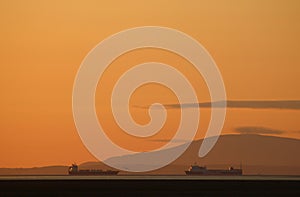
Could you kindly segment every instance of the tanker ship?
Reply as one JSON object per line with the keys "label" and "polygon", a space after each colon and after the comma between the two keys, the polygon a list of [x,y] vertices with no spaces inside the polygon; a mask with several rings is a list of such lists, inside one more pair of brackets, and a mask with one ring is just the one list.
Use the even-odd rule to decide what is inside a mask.
{"label": "tanker ship", "polygon": [[73,166],[70,166],[68,171],[69,175],[79,175],[84,176],[93,175],[97,176],[108,175],[116,175],[120,172],[119,171],[107,170],[103,171],[105,170],[95,169],[89,169],[79,170],[78,165],[74,164],[71,165]]}
{"label": "tanker ship", "polygon": [[191,165],[189,169],[186,172],[185,170],[186,175],[192,175],[209,176],[241,176],[243,172],[241,166],[240,169],[234,169],[232,166],[227,169],[207,169],[206,166],[201,166],[194,164],[196,165]]}

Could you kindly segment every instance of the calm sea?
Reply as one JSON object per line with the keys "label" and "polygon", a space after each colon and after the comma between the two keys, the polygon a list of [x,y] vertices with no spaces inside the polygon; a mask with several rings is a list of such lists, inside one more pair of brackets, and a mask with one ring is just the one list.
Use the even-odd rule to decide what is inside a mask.
{"label": "calm sea", "polygon": [[54,175],[48,176],[40,175],[32,176],[34,175],[26,176],[20,175],[18,176],[0,176],[0,180],[294,180],[298,181],[300,180],[300,176],[262,176],[264,175],[260,176],[255,175],[255,176],[250,175],[238,176],[196,176],[174,175],[128,175],[106,176],[76,176],[60,175],[58,176]]}

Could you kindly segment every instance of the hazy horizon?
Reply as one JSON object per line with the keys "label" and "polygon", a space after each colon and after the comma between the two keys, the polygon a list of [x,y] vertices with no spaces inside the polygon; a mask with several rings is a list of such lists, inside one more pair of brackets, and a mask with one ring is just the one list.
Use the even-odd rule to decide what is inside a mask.
{"label": "hazy horizon", "polygon": [[[300,140],[270,136],[253,134],[230,134],[221,136],[218,143],[211,153],[208,154],[207,157],[200,159],[196,155],[202,140],[194,141],[184,154],[175,161],[163,168],[148,172],[136,173],[121,171],[118,175],[184,175],[184,172],[188,167],[196,162],[198,165],[205,166],[209,169],[226,169],[230,166],[237,168],[243,167],[243,175],[295,175],[300,176],[300,158],[288,156],[297,154],[297,150],[300,146]],[[0,176],[11,175],[9,176],[18,175],[67,175],[70,164],[66,165],[35,166],[31,168],[0,168]],[[134,155],[126,155],[119,157],[108,158],[114,163],[119,163],[122,165],[150,165],[148,160],[152,158],[151,153],[146,157],[138,154]],[[102,162],[94,160],[95,161],[86,161],[82,163],[75,162],[78,164],[80,169],[103,169],[101,170],[113,169]],[[278,144],[282,144],[282,148],[278,147]],[[164,150],[171,153],[173,150]],[[255,147],[250,146],[255,142]],[[132,162],[133,157],[136,161]]]}

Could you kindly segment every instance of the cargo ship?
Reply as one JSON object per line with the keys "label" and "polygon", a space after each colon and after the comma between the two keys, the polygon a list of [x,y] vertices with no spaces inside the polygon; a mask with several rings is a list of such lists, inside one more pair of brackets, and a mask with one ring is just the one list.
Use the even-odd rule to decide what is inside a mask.
{"label": "cargo ship", "polygon": [[189,169],[186,172],[185,170],[186,175],[192,175],[209,176],[241,176],[243,173],[241,166],[240,169],[234,169],[232,166],[228,168],[230,169],[207,169],[206,166],[200,166],[196,164],[192,165],[191,165]]}
{"label": "cargo ship", "polygon": [[103,171],[105,170],[97,169],[85,169],[79,170],[78,165],[74,164],[71,164],[73,165],[69,167],[68,171],[69,175],[77,175],[84,176],[93,175],[97,176],[110,175],[116,175],[120,172],[119,171],[107,170]]}

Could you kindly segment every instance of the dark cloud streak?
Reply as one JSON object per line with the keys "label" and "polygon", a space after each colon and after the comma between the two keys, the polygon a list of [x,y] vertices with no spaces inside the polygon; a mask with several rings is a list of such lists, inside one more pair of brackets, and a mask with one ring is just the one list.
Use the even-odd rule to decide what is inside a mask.
{"label": "dark cloud streak", "polygon": [[[170,142],[172,139],[154,139],[152,140],[149,141],[158,142]],[[189,140],[179,139],[173,139],[173,140],[174,143],[184,143],[189,142]]]}
{"label": "dark cloud streak", "polygon": [[282,130],[270,129],[272,128],[258,127],[248,126],[246,127],[239,127],[235,129],[236,132],[240,134],[270,134],[277,135],[285,133],[286,132]]}
{"label": "dark cloud streak", "polygon": [[[283,109],[300,110],[300,100],[281,100],[273,101],[269,100],[259,101],[250,101],[252,100],[245,101],[233,101],[229,100],[228,102],[227,100],[227,108],[239,108],[260,109]],[[179,105],[181,104],[164,104],[164,106],[168,109],[192,108],[200,107],[201,108],[209,108],[213,106],[214,107],[220,108],[224,107],[224,101],[220,101],[212,103],[210,102],[196,103],[186,103]],[[148,109],[150,107],[148,106],[142,106],[134,105],[134,107],[139,108],[144,108]]]}

